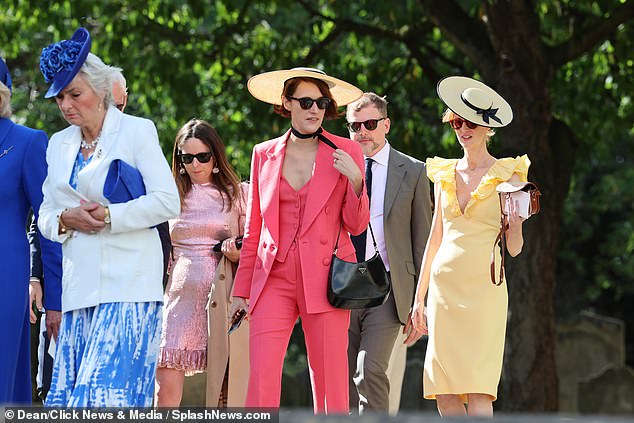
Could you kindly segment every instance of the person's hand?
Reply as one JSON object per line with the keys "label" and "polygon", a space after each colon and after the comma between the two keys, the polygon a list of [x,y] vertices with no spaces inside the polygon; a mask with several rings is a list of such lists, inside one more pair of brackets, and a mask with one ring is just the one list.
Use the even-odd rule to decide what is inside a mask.
{"label": "person's hand", "polygon": [[351,156],[343,150],[338,149],[333,152],[333,164],[334,168],[347,177],[354,188],[355,192],[359,195],[362,186],[363,176],[359,167]]}
{"label": "person's hand", "polygon": [[104,211],[103,212],[104,207],[95,202],[84,202],[83,200],[79,207],[71,208],[64,211],[60,216],[65,226],[71,229],[77,230],[85,233],[94,234],[104,229],[106,225],[103,221]]}
{"label": "person's hand", "polygon": [[403,334],[406,334],[407,336],[403,343],[409,347],[415,344],[424,334],[422,330],[421,330],[412,323],[412,311],[408,314],[407,322],[403,329]]}
{"label": "person's hand", "polygon": [[42,300],[42,288],[39,280],[31,279],[29,286],[30,322],[31,324],[35,324],[37,321],[37,316],[33,309],[33,305],[35,302],[35,307],[38,311],[43,309]]}
{"label": "person's hand", "polygon": [[47,333],[50,339],[57,341],[60,326],[61,322],[62,312],[53,310],[46,310],[46,327]]}
{"label": "person's hand", "polygon": [[230,302],[230,306],[228,314],[228,322],[230,323],[235,315],[238,311],[243,310],[248,313],[245,317],[245,321],[249,319],[248,310],[249,312],[249,307],[247,302],[245,298],[241,297],[233,296]]}
{"label": "person's hand", "polygon": [[512,197],[507,200],[509,204],[507,217],[509,225],[509,228],[513,229],[517,228],[521,228],[522,223],[527,219],[519,216],[519,201],[513,201]]}
{"label": "person's hand", "polygon": [[428,333],[426,309],[420,300],[417,299],[414,303],[412,310],[410,314],[411,318],[410,318],[412,326],[419,332],[423,335]]}
{"label": "person's hand", "polygon": [[236,237],[233,237],[226,239],[222,242],[221,251],[227,258],[229,260],[234,263],[238,261],[240,256],[240,252],[236,245]]}
{"label": "person's hand", "polygon": [[80,204],[83,205],[90,205],[91,209],[89,213],[93,218],[97,220],[104,221],[105,219],[105,206],[99,203],[95,202],[88,202],[84,200],[80,200]]}

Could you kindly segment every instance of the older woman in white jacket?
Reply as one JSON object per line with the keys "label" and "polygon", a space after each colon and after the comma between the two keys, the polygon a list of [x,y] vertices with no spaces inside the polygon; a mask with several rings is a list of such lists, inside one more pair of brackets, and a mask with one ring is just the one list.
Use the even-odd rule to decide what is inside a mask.
{"label": "older woman in white jacket", "polygon": [[[51,388],[46,401],[47,406],[116,407],[123,406],[151,406],[161,326],[162,278],[162,248],[155,225],[178,215],[180,207],[178,192],[159,144],[156,129],[151,121],[123,114],[113,106],[111,91],[111,68],[90,52],[90,35],[81,27],[71,38],[44,48],[41,58],[41,69],[47,83],[52,84],[45,97],[54,97],[64,117],[72,125],[52,136],[47,152],[48,174],[43,187],[44,198],[38,223],[43,236],[63,244],[62,315]],[[104,195],[104,186],[111,163],[117,158],[140,171],[145,187],[145,194],[125,202],[111,203]]]}

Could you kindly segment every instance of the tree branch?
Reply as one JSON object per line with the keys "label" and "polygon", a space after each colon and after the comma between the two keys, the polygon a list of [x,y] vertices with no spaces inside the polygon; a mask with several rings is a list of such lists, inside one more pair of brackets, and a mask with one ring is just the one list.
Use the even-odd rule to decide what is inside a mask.
{"label": "tree branch", "polygon": [[618,26],[634,18],[634,2],[629,1],[622,4],[613,11],[608,18],[598,18],[587,21],[574,28],[573,35],[570,39],[554,47],[547,48],[547,53],[550,61],[556,68],[581,56],[592,49],[597,44],[607,39],[614,33]]}
{"label": "tree branch", "polygon": [[470,58],[473,63],[477,63],[482,65],[491,64],[491,58],[496,56],[487,34],[485,27],[477,20],[468,15],[455,0],[445,0],[441,1],[425,0],[418,0],[426,15],[442,31],[449,41]]}
{"label": "tree branch", "polygon": [[402,42],[403,40],[403,35],[398,31],[383,27],[365,24],[348,18],[337,18],[325,15],[313,7],[311,3],[305,0],[297,0],[309,14],[320,19],[332,22],[338,27],[346,28],[346,31],[350,33],[355,33],[359,35],[367,35],[387,39],[391,39],[395,41]]}
{"label": "tree branch", "polygon": [[322,40],[318,43],[313,46],[303,60],[303,66],[310,66],[314,61],[316,56],[330,44],[336,40],[343,31],[341,30],[341,26],[335,24],[334,29]]}

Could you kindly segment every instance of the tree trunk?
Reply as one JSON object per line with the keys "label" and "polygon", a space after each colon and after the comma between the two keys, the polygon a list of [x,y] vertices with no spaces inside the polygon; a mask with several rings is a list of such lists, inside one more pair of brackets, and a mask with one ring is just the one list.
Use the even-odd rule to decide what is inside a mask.
{"label": "tree trunk", "polygon": [[[558,388],[555,357],[555,334],[554,291],[557,248],[564,203],[572,171],[574,152],[574,138],[562,122],[553,120],[549,87],[556,71],[545,54],[534,14],[524,2],[488,2],[487,13],[489,38],[496,53],[495,74],[484,76],[513,107],[515,121],[499,133],[502,141],[501,157],[520,155],[526,153],[532,161],[528,177],[540,187],[542,194],[542,211],[524,224],[524,245],[522,253],[516,258],[507,260],[509,300],[509,308],[504,367],[501,388],[504,410],[512,411],[556,412],[558,408]],[[560,149],[567,149],[565,156]]]}
{"label": "tree trunk", "polygon": [[[564,203],[568,189],[573,166],[577,141],[569,128],[559,121],[553,119],[547,134],[540,134],[552,147],[540,154],[534,153],[532,157],[540,157],[531,165],[530,180],[536,182],[542,191],[541,212],[524,224],[524,250],[518,258],[507,261],[509,298],[509,315],[502,387],[506,411],[539,411],[556,412],[558,407],[558,388],[555,357],[555,345],[556,341],[554,307],[554,290],[557,250]],[[535,149],[528,146],[539,145],[538,139],[527,140],[525,136],[537,136],[531,121],[516,125],[516,129],[524,135],[529,153]]]}

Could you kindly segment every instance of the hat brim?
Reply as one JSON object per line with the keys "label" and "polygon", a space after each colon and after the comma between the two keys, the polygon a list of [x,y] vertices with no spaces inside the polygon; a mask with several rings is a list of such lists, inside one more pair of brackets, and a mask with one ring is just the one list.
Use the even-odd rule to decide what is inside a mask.
{"label": "hat brim", "polygon": [[82,45],[77,60],[71,70],[63,70],[55,74],[51,85],[45,95],[45,98],[50,98],[58,95],[75,77],[83,65],[91,48],[91,38],[89,33],[85,28],[81,27],[75,31],[75,32],[70,40],[82,43]]}
{"label": "hat brim", "polygon": [[349,83],[316,70],[304,69],[290,69],[267,72],[251,77],[247,83],[247,87],[250,93],[257,99],[270,104],[277,105],[282,105],[281,97],[285,82],[290,79],[300,77],[307,77],[321,80],[327,83],[334,101],[340,106],[344,106],[357,100],[363,95],[363,91]]}
{"label": "hat brim", "polygon": [[[481,126],[494,128],[507,126],[512,120],[513,116],[512,109],[508,102],[494,90],[481,82],[471,78],[459,76],[451,76],[440,80],[437,85],[437,92],[441,100],[446,104],[449,109],[462,118]],[[483,116],[467,105],[462,98],[462,93],[469,88],[478,88],[488,93],[492,100],[492,108],[497,110],[496,116],[500,121],[500,123],[490,118],[487,123],[483,120]]]}

